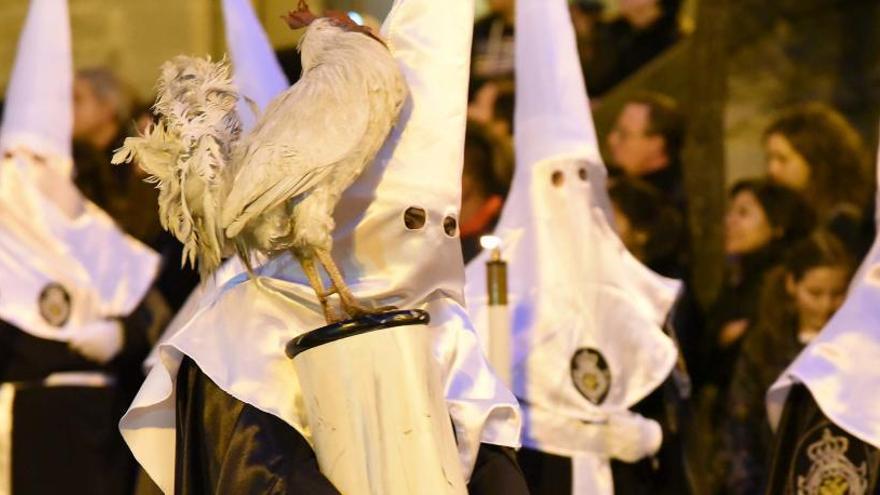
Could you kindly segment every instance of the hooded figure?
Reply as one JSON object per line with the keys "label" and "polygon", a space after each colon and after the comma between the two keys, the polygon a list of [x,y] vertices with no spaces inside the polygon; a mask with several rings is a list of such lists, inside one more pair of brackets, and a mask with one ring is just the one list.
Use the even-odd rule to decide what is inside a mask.
{"label": "hooded figure", "polygon": [[[407,80],[411,99],[377,159],[346,192],[335,210],[334,255],[356,297],[408,309],[425,309],[431,316],[430,332],[431,365],[439,371],[458,452],[456,468],[474,493],[524,493],[525,488],[509,449],[518,447],[520,420],[516,401],[489,370],[463,307],[463,269],[458,239],[457,217],[463,149],[469,45],[473,5],[472,1],[396,0],[382,31]],[[139,462],[165,493],[229,493],[300,490],[304,493],[336,493],[336,488],[318,472],[312,432],[320,425],[308,416],[295,364],[283,354],[289,339],[325,325],[321,308],[296,259],[281,254],[256,268],[257,280],[240,273],[203,301],[193,318],[159,347],[159,364],[154,367],[121,424],[122,433]]]}
{"label": "hooded figure", "polygon": [[20,41],[7,93],[5,113],[0,131],[0,391],[0,493],[64,493],[75,487],[80,493],[107,494],[130,492],[135,466],[114,428],[130,397],[131,381],[139,382],[138,365],[149,348],[147,333],[153,319],[143,302],[157,272],[158,255],[123,233],[103,211],[82,197],[72,181],[71,135],[72,127],[72,53],[67,0],[32,0]]}
{"label": "hooded figure", "polygon": [[[613,492],[610,459],[633,462],[656,452],[662,442],[660,425],[627,410],[665,381],[676,361],[677,349],[662,328],[677,293],[679,283],[657,276],[638,262],[626,249],[613,230],[605,185],[606,171],[602,163],[578,59],[573,31],[565,0],[520,0],[517,5],[515,146],[518,160],[512,188],[495,232],[501,240],[508,267],[508,302],[512,319],[512,387],[523,409],[524,422],[520,460],[533,493],[609,494]],[[485,284],[488,252],[484,252],[467,266],[467,303],[484,344],[488,338],[488,311]]]}
{"label": "hooded figure", "polygon": [[[767,406],[770,423],[775,432],[774,449],[766,493],[829,493],[874,494],[880,490],[880,413],[876,397],[880,387],[880,277],[880,234],[851,282],[846,301],[816,337],[770,388],[767,394]],[[874,219],[880,228],[880,197]]]}

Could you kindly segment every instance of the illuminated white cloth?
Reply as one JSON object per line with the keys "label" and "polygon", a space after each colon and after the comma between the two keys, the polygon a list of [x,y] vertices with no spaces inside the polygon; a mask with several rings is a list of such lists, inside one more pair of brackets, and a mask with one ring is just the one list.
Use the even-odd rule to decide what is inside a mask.
{"label": "illuminated white cloth", "polygon": [[[289,83],[276,57],[268,38],[259,21],[250,0],[223,0],[223,17],[228,49],[233,63],[234,79],[240,93],[251,100],[259,110],[263,110],[273,98],[288,88]],[[246,129],[250,129],[257,120],[246,102],[241,101],[238,110]]]}
{"label": "illuminated white cloth", "polygon": [[[17,155],[0,163],[0,295],[0,318],[37,337],[65,342],[85,324],[103,318],[126,316],[133,311],[151,286],[158,269],[159,258],[153,251],[121,232],[105,212],[82,198],[83,212],[71,220],[28,179],[28,172],[35,167],[44,167],[25,154]],[[41,292],[52,283],[62,286],[70,298],[70,315],[63,326],[52,325],[40,312]],[[70,181],[65,177],[58,176],[57,181]]]}
{"label": "illuminated white cloth", "polygon": [[67,0],[31,0],[28,14],[20,37],[15,60],[6,93],[6,104],[1,125],[0,153],[18,147],[22,147],[44,156],[64,157],[68,160],[52,161],[51,166],[63,167],[60,172],[70,175],[71,138],[73,122],[72,84],[73,78],[71,39]]}
{"label": "illuminated white cloth", "polygon": [[[71,162],[70,147],[72,128],[72,60],[67,0],[33,0],[21,36],[8,91],[0,142],[5,157],[0,162],[0,318],[37,337],[66,342],[82,325],[99,319],[127,315],[135,308],[150,287],[158,267],[159,257],[148,248],[121,232],[104,212],[81,196],[70,178]],[[70,315],[61,327],[49,323],[40,311],[41,292],[52,283],[62,286],[70,298]]]}
{"label": "illuminated white cloth", "polygon": [[[876,448],[880,448],[880,410],[876,397],[880,387],[880,269],[880,234],[852,280],[845,302],[820,333],[800,354],[771,387],[767,393],[768,416],[772,427],[776,428],[791,386],[801,382],[807,388],[823,413],[839,427]],[[878,198],[875,220],[880,228],[880,198]],[[878,168],[878,183],[880,183],[880,168]]]}
{"label": "illuminated white cloth", "polygon": [[[412,97],[378,159],[344,195],[335,215],[334,255],[357,297],[410,309],[422,308],[430,312],[435,358],[444,378],[446,399],[454,426],[465,478],[471,473],[480,442],[519,447],[520,414],[514,398],[488,369],[462,304],[463,271],[459,238],[444,231],[444,218],[457,219],[464,134],[468,61],[473,1],[396,0],[384,27],[384,36],[406,75]],[[164,491],[172,491],[175,461],[174,382],[183,354],[190,356],[215,383],[231,395],[287,422],[309,440],[310,434],[293,365],[283,352],[284,345],[294,336],[324,325],[321,309],[297,262],[284,255],[258,269],[265,292],[242,276],[232,279],[213,302],[208,304],[160,349],[161,366],[155,366],[121,424],[123,436],[144,468]],[[425,227],[408,231],[403,222],[404,211],[412,205],[426,210]]]}
{"label": "illuminated white cloth", "polygon": [[192,320],[194,316],[207,305],[214,301],[225,284],[237,276],[246,277],[245,269],[239,258],[235,257],[225,261],[211,277],[201,282],[190,294],[187,299],[171,320],[163,332],[162,336],[143,362],[143,369],[147,374],[159,361],[159,350],[163,344]]}
{"label": "illuminated white cloth", "polygon": [[[517,90],[515,137],[518,163],[511,191],[494,234],[501,237],[508,266],[509,305],[512,317],[513,367],[513,389],[524,411],[523,445],[545,452],[572,457],[575,493],[612,493],[608,458],[613,454],[599,429],[612,417],[633,418],[627,409],[646,396],[667,378],[675,363],[677,350],[662,328],[680,284],[652,273],[630,254],[613,231],[605,186],[606,174],[601,158],[577,55],[573,30],[565,0],[519,0],[517,6],[516,66]],[[575,385],[571,366],[578,350],[601,353],[610,376],[603,399],[599,393],[591,402]],[[486,339],[487,317],[485,287],[485,265],[490,253],[484,252],[467,266],[467,297],[469,310],[482,338]]]}

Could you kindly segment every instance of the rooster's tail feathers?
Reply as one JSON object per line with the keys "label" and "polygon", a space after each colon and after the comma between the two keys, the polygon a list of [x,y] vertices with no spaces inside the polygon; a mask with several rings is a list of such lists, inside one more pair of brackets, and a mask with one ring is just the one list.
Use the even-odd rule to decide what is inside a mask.
{"label": "rooster's tail feathers", "polygon": [[159,213],[162,226],[184,244],[182,264],[197,265],[204,278],[220,265],[225,250],[225,238],[219,225],[221,205],[229,188],[227,183],[234,174],[232,168],[233,149],[240,136],[242,125],[236,109],[240,96],[230,77],[228,64],[224,61],[179,56],[163,64],[154,108],[160,119],[159,123],[147,129],[142,137],[128,138],[113,158],[113,164],[136,161],[159,190]]}

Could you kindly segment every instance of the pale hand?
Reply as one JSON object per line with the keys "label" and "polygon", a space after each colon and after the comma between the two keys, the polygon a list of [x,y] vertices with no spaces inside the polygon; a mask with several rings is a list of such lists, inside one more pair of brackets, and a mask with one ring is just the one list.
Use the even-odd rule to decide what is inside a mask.
{"label": "pale hand", "polygon": [[124,339],[122,324],[116,320],[100,320],[85,325],[69,341],[70,348],[90,360],[101,364],[105,364],[113,359],[122,349]]}
{"label": "pale hand", "polygon": [[655,454],[660,448],[662,441],[662,430],[659,424],[655,421],[631,412],[625,412],[610,415],[607,425],[606,439],[608,456],[627,462],[635,462],[645,457]]}

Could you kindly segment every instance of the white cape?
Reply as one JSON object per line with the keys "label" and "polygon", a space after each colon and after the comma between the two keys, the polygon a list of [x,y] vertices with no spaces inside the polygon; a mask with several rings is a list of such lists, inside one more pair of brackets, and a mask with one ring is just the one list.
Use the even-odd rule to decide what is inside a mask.
{"label": "white cape", "polygon": [[[183,355],[190,356],[213,382],[236,398],[285,421],[310,441],[309,427],[292,361],[285,356],[284,347],[291,338],[325,324],[309,287],[302,284],[285,280],[286,274],[296,262],[284,256],[275,260],[262,270],[262,275],[272,277],[259,279],[271,290],[262,290],[243,274],[232,279],[213,301],[203,307],[191,322],[162,344],[159,351],[161,366],[154,367],[121,424],[122,431],[135,456],[165,493],[173,491],[175,439],[175,407],[174,382]],[[431,315],[430,331],[434,334],[434,355],[445,379],[447,404],[455,427],[463,469],[470,473],[480,442],[518,447],[519,419],[515,401],[488,370],[463,308],[442,293],[436,293],[416,309],[426,309]]]}
{"label": "white cape", "polygon": [[[47,167],[27,153],[16,152],[0,163],[0,243],[0,318],[39,338],[66,341],[83,325],[97,319],[126,316],[137,306],[151,286],[159,265],[159,258],[156,253],[121,231],[107,214],[90,202],[78,197],[82,210],[78,216],[71,219],[39,189],[34,172],[39,167]],[[65,302],[43,292],[51,286],[64,288],[69,300]],[[50,168],[43,168],[56,181],[70,181]],[[79,195],[70,183],[71,195]],[[54,312],[55,318],[46,312]]]}

